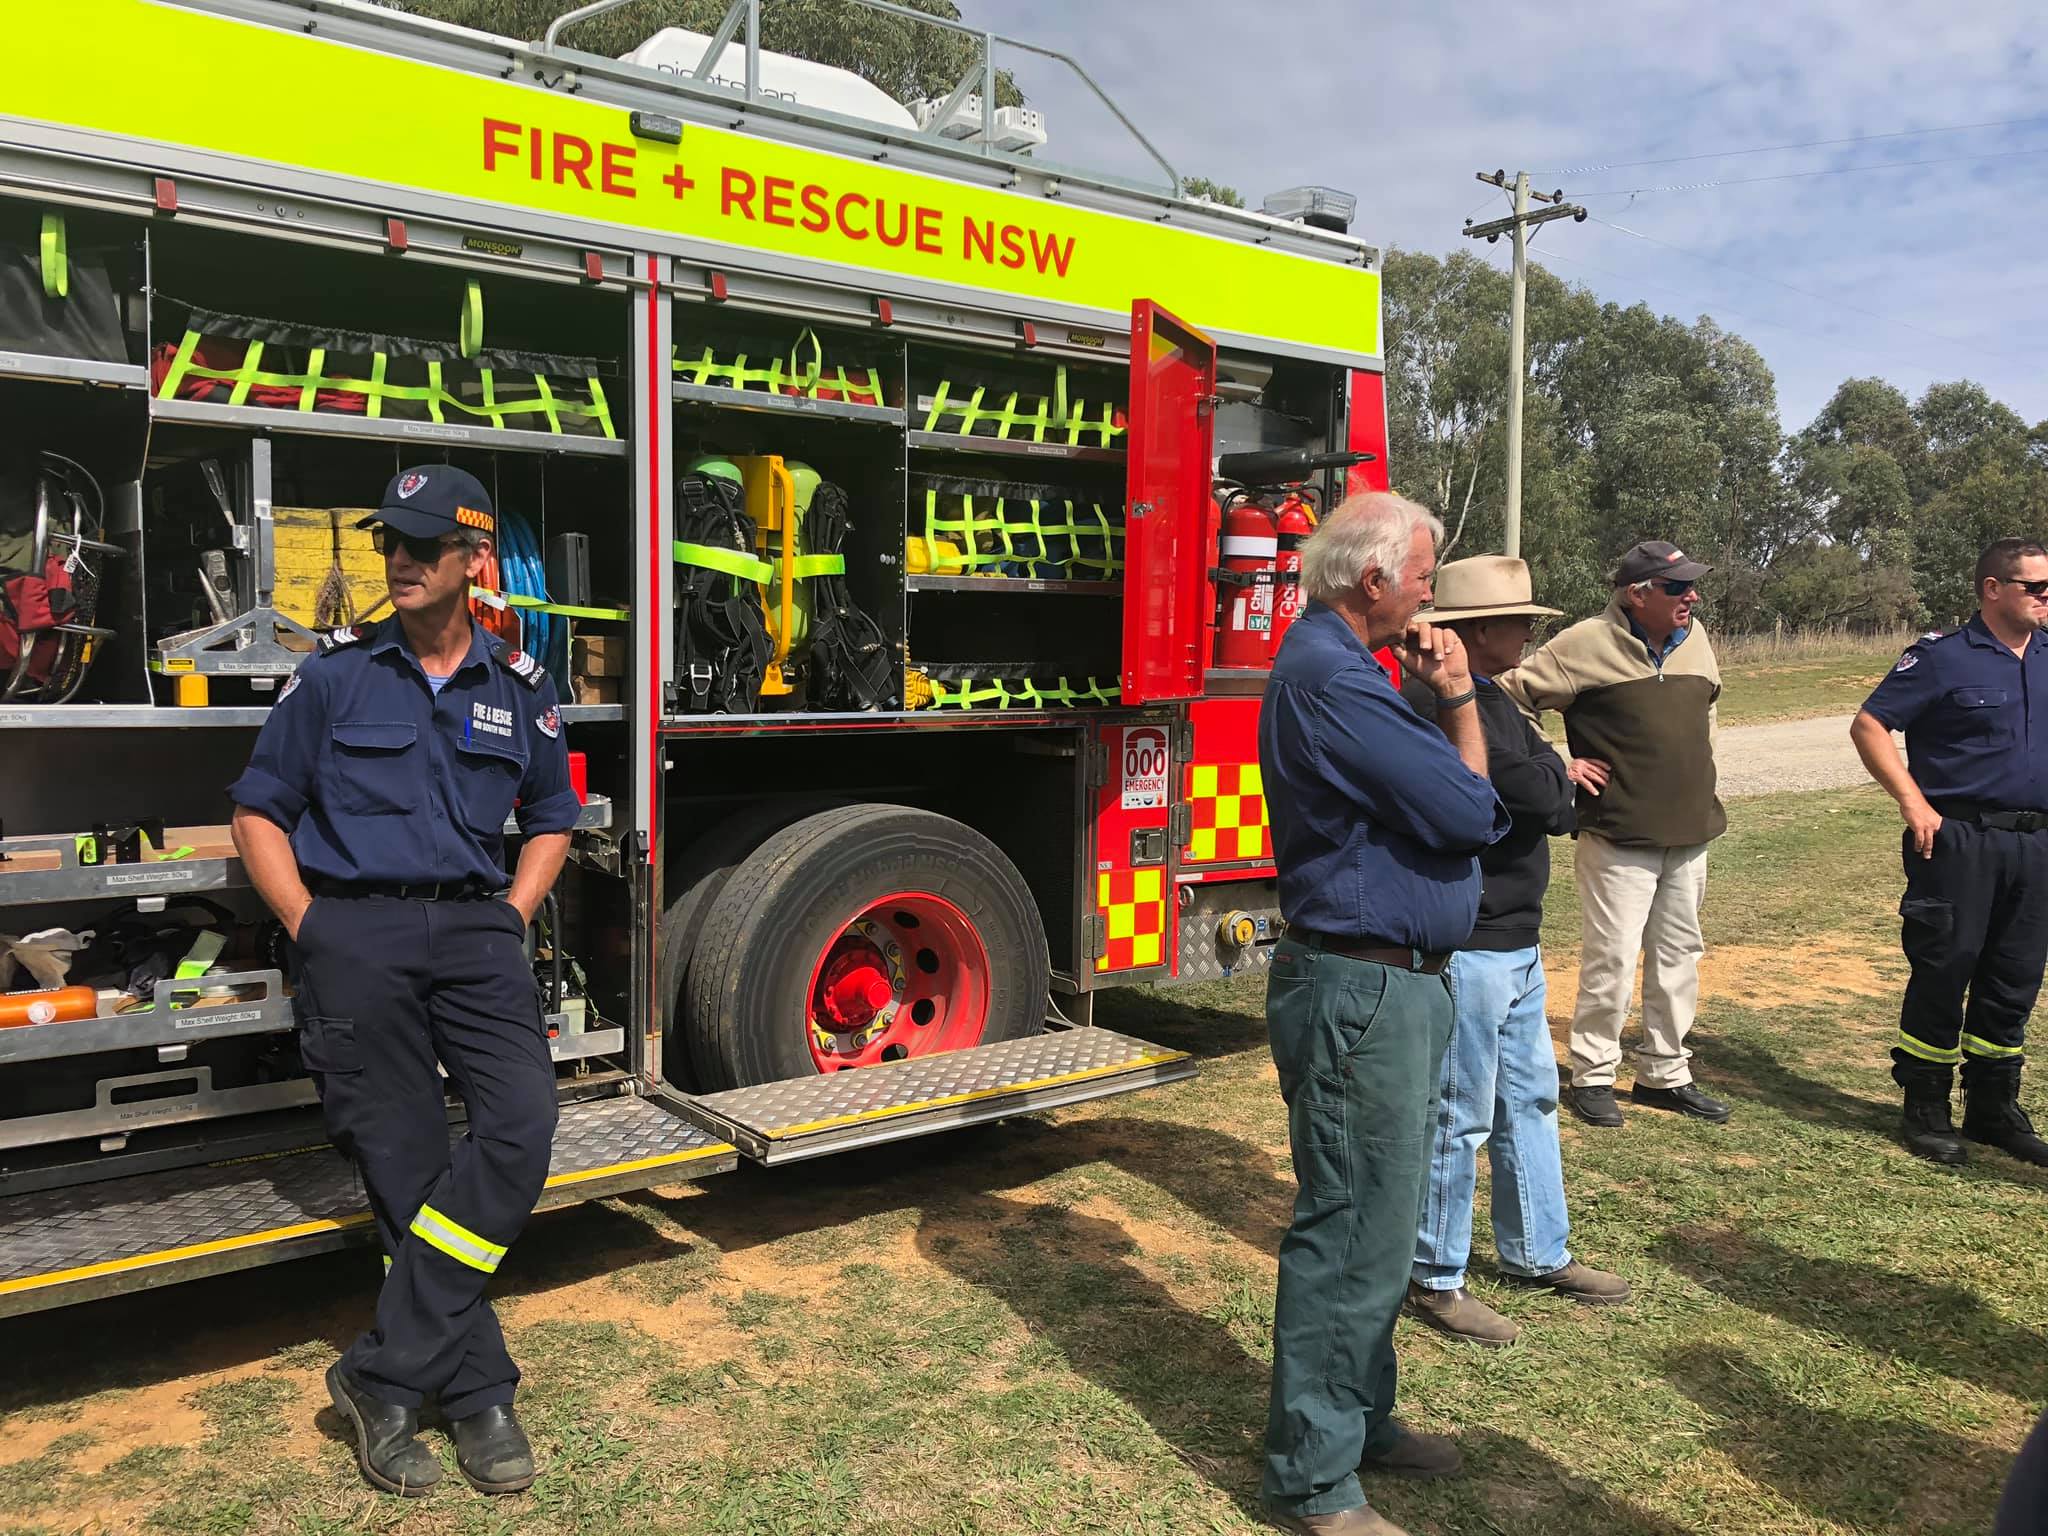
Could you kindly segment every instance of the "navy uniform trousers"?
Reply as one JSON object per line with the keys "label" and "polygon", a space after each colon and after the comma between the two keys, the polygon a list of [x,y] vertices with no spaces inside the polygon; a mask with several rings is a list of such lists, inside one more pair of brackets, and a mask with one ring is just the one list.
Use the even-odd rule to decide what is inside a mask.
{"label": "navy uniform trousers", "polygon": [[1893,1058],[1906,1073],[1928,1066],[1943,1072],[1962,1062],[1966,1082],[1979,1072],[2016,1073],[2022,1058],[2025,1025],[2041,986],[2048,955],[2048,829],[2022,832],[1946,818],[1938,831],[1931,860],[1919,857],[1907,832],[1902,843],[1907,890],[1900,904],[1903,951],[1912,966],[1901,1009],[1901,1034]]}
{"label": "navy uniform trousers", "polygon": [[[345,1352],[342,1365],[375,1399],[414,1408],[433,1395],[451,1421],[512,1400],[519,1376],[483,1291],[534,1207],[546,1179],[556,1118],[554,1076],[518,911],[502,899],[418,900],[382,896],[319,896],[307,912],[298,934],[295,1002],[302,1056],[318,1087],[329,1135],[360,1172],[389,1265],[372,1327]],[[451,1147],[437,1060],[468,1110],[468,1132]]]}

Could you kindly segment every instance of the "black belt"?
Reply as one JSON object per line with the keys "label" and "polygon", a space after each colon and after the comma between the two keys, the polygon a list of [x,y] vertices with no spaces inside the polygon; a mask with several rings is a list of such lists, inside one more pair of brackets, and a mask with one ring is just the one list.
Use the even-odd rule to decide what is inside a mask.
{"label": "black belt", "polygon": [[2030,810],[2003,810],[1968,801],[1933,802],[1936,810],[1945,818],[1971,823],[1991,828],[2026,833],[2048,829],[2048,811]]}
{"label": "black belt", "polygon": [[1408,971],[1439,975],[1447,966],[1450,956],[1448,952],[1432,952],[1399,945],[1378,937],[1333,935],[1291,925],[1284,935],[1307,947],[1347,957],[1391,966]]}
{"label": "black belt", "polygon": [[344,899],[378,897],[411,900],[469,901],[491,899],[499,893],[495,888],[473,881],[452,881],[417,883],[336,880],[324,877],[316,877],[306,883],[313,896]]}

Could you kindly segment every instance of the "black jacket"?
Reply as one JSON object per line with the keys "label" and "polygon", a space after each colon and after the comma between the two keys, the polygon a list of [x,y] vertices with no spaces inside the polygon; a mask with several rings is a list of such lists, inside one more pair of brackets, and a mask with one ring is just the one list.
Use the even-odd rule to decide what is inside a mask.
{"label": "black jacket", "polygon": [[[1565,774],[1565,763],[1504,692],[1489,680],[1475,679],[1477,706],[1487,745],[1489,778],[1513,822],[1507,835],[1478,854],[1483,883],[1479,914],[1472,936],[1459,948],[1498,951],[1532,948],[1539,942],[1543,901],[1551,873],[1547,837],[1576,831],[1573,790]],[[1434,721],[1436,696],[1427,686],[1412,678],[1404,678],[1403,694],[1420,715]]]}

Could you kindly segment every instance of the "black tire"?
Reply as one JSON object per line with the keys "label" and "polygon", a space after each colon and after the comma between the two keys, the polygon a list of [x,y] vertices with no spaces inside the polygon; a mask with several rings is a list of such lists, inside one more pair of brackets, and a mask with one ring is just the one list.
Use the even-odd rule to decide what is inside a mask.
{"label": "black tire", "polygon": [[966,825],[928,811],[888,805],[855,805],[807,816],[770,836],[726,879],[705,917],[685,986],[684,1020],[704,1092],[817,1074],[804,1031],[812,972],[837,931],[869,905],[899,891],[920,890],[950,901],[972,924],[988,957],[987,1010],[980,1044],[1033,1035],[1043,1028],[1051,973],[1045,935],[1035,901],[1019,872],[993,843]]}
{"label": "black tire", "polygon": [[687,1091],[699,1090],[703,1082],[702,1067],[693,1057],[683,1002],[684,985],[707,913],[734,870],[769,837],[792,822],[837,802],[814,795],[744,806],[695,839],[665,874],[664,893],[670,900],[657,926],[657,999],[663,1027],[663,1077]]}

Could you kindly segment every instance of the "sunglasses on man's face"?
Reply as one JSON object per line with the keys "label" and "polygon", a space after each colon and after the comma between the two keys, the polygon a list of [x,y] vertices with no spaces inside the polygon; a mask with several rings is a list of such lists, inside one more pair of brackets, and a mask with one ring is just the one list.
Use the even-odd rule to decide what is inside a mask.
{"label": "sunglasses on man's face", "polygon": [[1658,583],[1664,594],[1672,598],[1680,598],[1696,591],[1696,581],[1665,580]]}
{"label": "sunglasses on man's face", "polygon": [[2048,578],[2036,581],[2000,579],[2004,585],[2021,588],[2031,597],[2038,598],[2048,595]]}
{"label": "sunglasses on man's face", "polygon": [[413,561],[424,566],[434,566],[451,550],[461,547],[461,539],[416,538],[400,534],[397,530],[386,527],[376,530],[376,543],[379,553],[388,558],[402,547]]}

